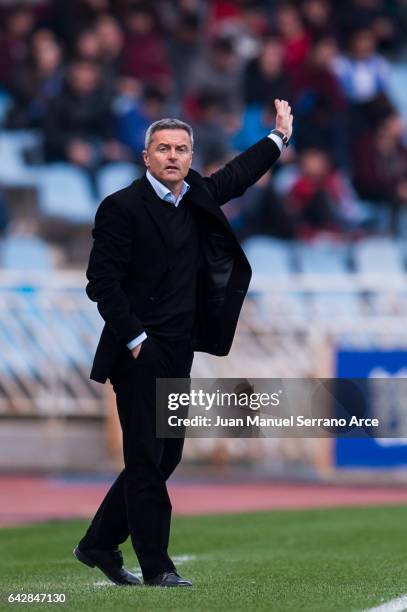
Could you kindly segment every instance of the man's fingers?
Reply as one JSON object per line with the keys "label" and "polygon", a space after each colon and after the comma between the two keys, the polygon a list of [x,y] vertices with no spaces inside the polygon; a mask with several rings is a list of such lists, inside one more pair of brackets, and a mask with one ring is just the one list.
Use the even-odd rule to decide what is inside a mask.
{"label": "man's fingers", "polygon": [[283,116],[284,116],[291,113],[291,107],[288,102],[288,101],[284,100],[276,99],[274,101],[276,109],[278,115]]}

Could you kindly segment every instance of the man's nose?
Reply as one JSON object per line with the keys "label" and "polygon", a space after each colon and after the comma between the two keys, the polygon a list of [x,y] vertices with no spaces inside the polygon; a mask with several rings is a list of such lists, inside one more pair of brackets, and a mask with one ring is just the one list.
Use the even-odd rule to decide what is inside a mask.
{"label": "man's nose", "polygon": [[169,158],[172,159],[176,159],[177,157],[177,152],[175,148],[171,148],[173,149],[170,149],[169,154]]}

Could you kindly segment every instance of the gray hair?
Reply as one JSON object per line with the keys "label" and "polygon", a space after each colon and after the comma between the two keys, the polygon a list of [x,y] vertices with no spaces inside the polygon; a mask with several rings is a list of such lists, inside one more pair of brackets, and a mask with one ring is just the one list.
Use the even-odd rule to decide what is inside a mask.
{"label": "gray hair", "polygon": [[192,149],[194,140],[193,137],[193,131],[192,127],[188,124],[178,119],[170,118],[163,118],[153,123],[147,128],[145,136],[145,149],[147,149],[151,142],[153,134],[159,130],[170,129],[183,129],[189,134],[191,141]]}

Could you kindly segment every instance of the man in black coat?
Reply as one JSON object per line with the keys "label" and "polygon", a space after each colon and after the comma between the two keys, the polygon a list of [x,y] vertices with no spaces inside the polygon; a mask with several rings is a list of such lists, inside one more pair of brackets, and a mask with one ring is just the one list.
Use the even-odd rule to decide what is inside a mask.
{"label": "man in black coat", "polygon": [[90,378],[103,384],[109,378],[114,388],[123,435],[124,469],[110,488],[85,535],[74,551],[76,558],[87,565],[101,569],[110,580],[121,585],[139,585],[142,581],[125,569],[118,546],[130,536],[143,573],[144,584],[155,586],[191,586],[191,582],[180,577],[167,552],[172,509],[165,482],[182,458],[183,439],[161,439],[156,437],[155,378],[189,378],[194,351],[201,351],[220,356],[229,354],[239,314],[251,277],[250,266],[220,207],[229,200],[242,194],[270,168],[291,136],[293,119],[290,106],[283,100],[276,100],[276,129],[209,177],[204,178],[191,168],[194,135],[189,125],[174,119],[164,119],[154,123],[147,129],[144,156],[147,174],[127,187],[107,197],[98,208],[92,233],[94,240],[87,271],[87,294],[97,305],[105,324],[97,349]]}

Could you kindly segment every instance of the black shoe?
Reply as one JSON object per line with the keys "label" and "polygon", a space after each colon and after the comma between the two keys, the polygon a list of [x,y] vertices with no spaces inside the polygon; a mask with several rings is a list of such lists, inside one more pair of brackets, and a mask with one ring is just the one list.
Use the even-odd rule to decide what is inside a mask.
{"label": "black shoe", "polygon": [[170,572],[165,572],[159,575],[152,579],[144,580],[144,584],[149,586],[168,587],[192,587],[192,582],[184,579],[175,571]]}
{"label": "black shoe", "polygon": [[117,585],[130,586],[140,586],[142,583],[138,577],[123,568],[123,557],[120,550],[85,549],[81,550],[78,546],[74,549],[73,553],[77,560],[90,567],[97,567],[104,573],[107,578]]}

